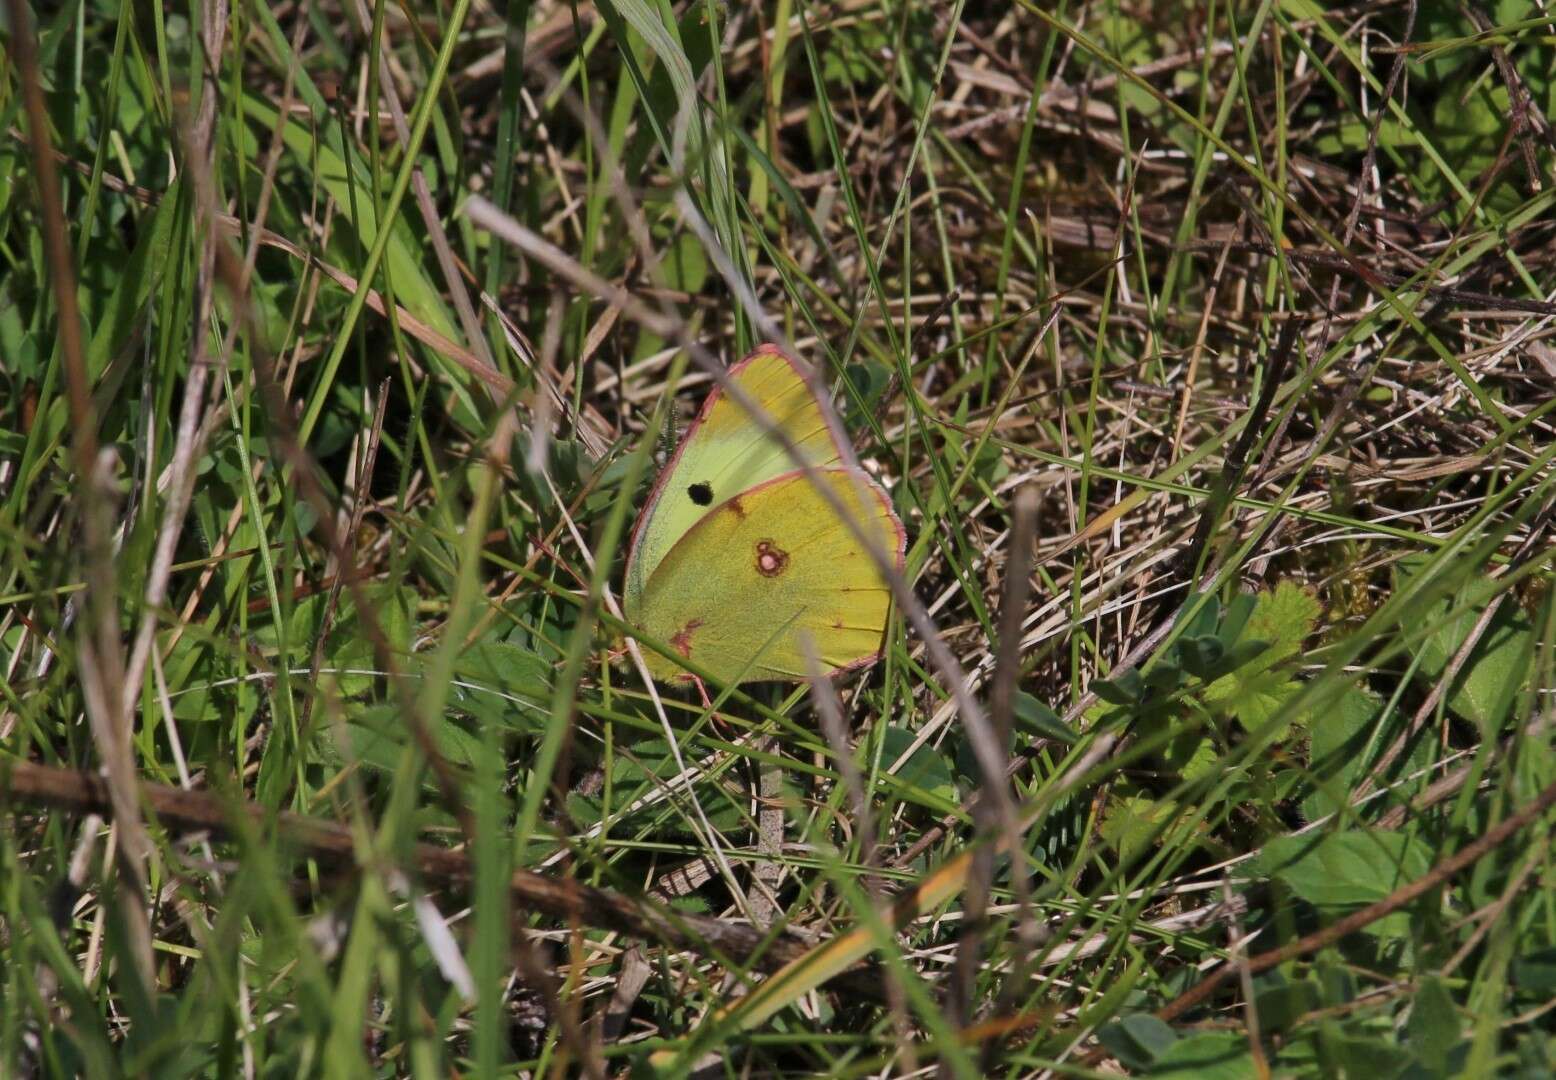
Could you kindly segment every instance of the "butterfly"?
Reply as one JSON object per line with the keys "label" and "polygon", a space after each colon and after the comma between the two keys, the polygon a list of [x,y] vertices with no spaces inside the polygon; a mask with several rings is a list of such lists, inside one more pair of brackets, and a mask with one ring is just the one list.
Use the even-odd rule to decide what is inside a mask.
{"label": "butterfly", "polygon": [[[637,630],[714,675],[721,683],[804,680],[810,671],[803,642],[807,636],[823,672],[830,675],[869,665],[880,656],[890,604],[890,588],[867,550],[822,491],[823,486],[899,573],[904,567],[905,532],[885,492],[871,476],[845,463],[845,435],[821,406],[800,363],[768,343],[727,371],[727,380],[797,447],[812,473],[798,467],[786,448],[731,396],[718,387],[711,392],[657,480],[635,524],[629,547],[623,596],[625,617]],[[644,648],[643,656],[651,674],[664,682],[692,677],[674,661]]]}

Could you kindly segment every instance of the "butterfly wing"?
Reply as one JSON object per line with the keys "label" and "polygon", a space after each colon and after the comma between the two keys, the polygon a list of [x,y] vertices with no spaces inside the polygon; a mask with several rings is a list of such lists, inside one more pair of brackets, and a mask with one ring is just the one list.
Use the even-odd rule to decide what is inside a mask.
{"label": "butterfly wing", "polygon": [[[629,547],[624,594],[628,617],[641,606],[648,583],[671,548],[710,510],[731,497],[793,470],[795,465],[782,444],[768,435],[743,407],[717,387],[709,395],[653,489],[637,521]],[[727,378],[797,445],[809,464],[820,466],[834,465],[841,459],[841,434],[830,425],[797,363],[773,345],[763,345],[728,371]]]}
{"label": "butterfly wing", "polygon": [[[808,636],[826,674],[870,663],[880,655],[890,602],[890,589],[859,541],[805,472],[790,471],[729,498],[709,510],[668,550],[649,579],[635,620],[640,629],[726,682],[803,679],[809,674],[801,636]],[[835,466],[816,470],[816,482],[829,486],[876,546],[902,569],[905,546],[904,531],[883,491],[866,474]],[[671,660],[645,650],[644,657],[653,676],[668,681],[685,673]]]}

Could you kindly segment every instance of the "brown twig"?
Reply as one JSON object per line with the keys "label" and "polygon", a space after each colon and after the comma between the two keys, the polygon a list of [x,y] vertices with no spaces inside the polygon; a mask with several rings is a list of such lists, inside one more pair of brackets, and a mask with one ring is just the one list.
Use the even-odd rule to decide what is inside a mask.
{"label": "brown twig", "polygon": [[[1021,671],[1021,638],[1030,592],[1032,560],[1035,544],[1037,505],[1035,493],[1029,488],[1016,493],[999,615],[997,655],[990,690],[990,715],[996,741],[995,752],[1005,765],[998,774],[983,777],[985,787],[1010,786],[1009,749],[1014,723],[1015,694]],[[955,1018],[964,1029],[975,1016],[977,976],[987,924],[987,910],[992,891],[995,851],[991,845],[980,845],[975,851],[964,900],[965,926],[956,956],[952,992]],[[1007,852],[1011,860],[1011,883],[1018,900],[1021,938],[1025,943],[1035,939],[1030,906],[1030,887],[1021,850]],[[986,799],[980,801],[974,815],[981,829],[992,831],[1000,825]],[[997,1070],[998,1041],[987,1042],[981,1068],[990,1076]],[[1024,966],[1024,949],[1015,959],[1018,966]],[[1007,980],[1006,993],[1021,980]]]}
{"label": "brown twig", "polygon": [[19,74],[38,200],[44,247],[57,313],[57,346],[66,377],[84,548],[83,560],[87,584],[78,668],[91,731],[107,773],[106,785],[118,829],[118,860],[125,873],[119,880],[131,949],[140,976],[149,988],[155,979],[146,898],[148,879],[146,861],[153,853],[135,798],[135,768],[127,712],[119,707],[124,667],[108,500],[100,482],[97,418],[84,353],[72,251],[66,229],[60,181],[49,138],[50,125],[42,89],[31,6],[21,0],[10,0],[10,53]]}
{"label": "brown twig", "polygon": [[1248,457],[1257,441],[1260,428],[1284,379],[1291,358],[1295,352],[1303,324],[1300,320],[1292,320],[1283,324],[1258,397],[1246,416],[1243,429],[1237,441],[1224,460],[1224,466],[1204,507],[1192,539],[1179,564],[1179,574],[1197,582],[1202,570],[1204,558],[1216,526],[1242,483],[1247,467]]}
{"label": "brown twig", "polygon": [[[371,484],[389,397],[390,381],[387,377],[380,382],[377,402],[357,473],[352,511],[342,541],[342,547],[335,560],[336,573],[331,581],[310,664],[308,686],[316,687],[323,660],[326,641],[333,623],[342,589],[346,582],[358,580],[361,572],[355,554],[355,545],[371,494]],[[305,695],[299,720],[299,742],[306,742],[314,695]]]}
{"label": "brown twig", "polygon": [[[413,166],[411,176],[412,191],[427,237],[470,348],[485,368],[496,371],[492,355],[459,270],[423,169]],[[389,65],[389,56],[386,50],[378,49],[377,89],[388,109],[396,136],[402,146],[410,144],[411,131]],[[355,0],[349,7],[356,16],[359,30],[365,39],[371,38],[374,18],[363,0]],[[364,64],[363,79],[369,75]]]}
{"label": "brown twig", "polygon": [[[1281,251],[1281,256],[1294,263],[1319,267],[1348,275],[1374,288],[1381,285],[1394,290],[1407,287],[1422,294],[1424,298],[1442,300],[1497,311],[1507,311],[1546,316],[1556,315],[1556,302],[1460,289],[1455,287],[1434,285],[1418,280],[1414,276],[1387,270],[1327,251],[1318,251],[1292,248]],[[1269,243],[1244,241],[1233,244],[1233,250],[1274,257],[1276,250]],[[1193,241],[1183,246],[1185,250],[1212,252],[1221,250],[1221,242]]]}
{"label": "brown twig", "polygon": [[1349,798],[1352,806],[1359,804],[1379,783],[1436,711],[1439,704],[1447,695],[1470,656],[1478,645],[1508,594],[1502,593],[1495,597],[1484,609],[1442,672],[1432,689],[1403,730],[1399,733],[1356,787]]}
{"label": "brown twig", "polygon": [[[743,921],[672,911],[626,894],[520,869],[512,872],[509,887],[515,904],[537,913],[683,949],[727,963],[771,972],[807,953],[815,943],[788,931],[776,934]],[[349,826],[290,812],[271,812],[259,804],[206,792],[144,783],[138,788],[139,801],[167,828],[181,832],[207,831],[224,835],[272,826],[278,836],[313,857],[339,864],[352,864],[358,852]],[[97,774],[19,761],[0,762],[0,802],[16,807],[49,805],[83,813],[113,814],[114,806],[106,780]],[[409,849],[407,869],[429,882],[461,890],[474,884],[474,865],[464,852],[419,842]],[[850,991],[879,996],[878,977],[868,971],[840,977]]]}
{"label": "brown twig", "polygon": [[[1327,926],[1278,948],[1247,958],[1246,965],[1250,974],[1258,974],[1295,958],[1317,952],[1411,903],[1448,881],[1507,841],[1516,833],[1533,823],[1556,803],[1556,783],[1551,783],[1522,809],[1505,819],[1418,879],[1400,888],[1390,895]],[[1157,1011],[1154,1015],[1165,1021],[1174,1020],[1207,1001],[1220,985],[1238,974],[1239,964],[1225,961],[1201,981]]]}
{"label": "brown twig", "polygon": [[[874,902],[884,909],[887,898],[879,877],[867,871],[878,866],[877,825],[867,796],[863,777],[854,758],[845,727],[845,720],[835,684],[826,676],[808,638],[805,643],[810,690],[822,731],[831,750],[854,813],[854,831],[858,838],[861,865],[867,872],[862,875],[861,884]],[[895,971],[889,967],[884,969],[884,991],[893,1026],[906,1047],[912,1042],[906,994]]]}

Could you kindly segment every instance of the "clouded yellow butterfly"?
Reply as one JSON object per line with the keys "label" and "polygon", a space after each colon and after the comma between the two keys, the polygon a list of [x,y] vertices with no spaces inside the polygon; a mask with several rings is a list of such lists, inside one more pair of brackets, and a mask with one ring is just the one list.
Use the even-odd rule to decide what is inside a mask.
{"label": "clouded yellow butterfly", "polygon": [[[625,615],[637,628],[726,682],[805,679],[809,668],[800,641],[807,634],[825,673],[831,674],[870,664],[880,655],[889,607],[890,589],[860,542],[816,484],[826,484],[877,548],[902,570],[906,535],[884,492],[870,476],[845,464],[844,437],[823,412],[799,364],[773,345],[763,345],[727,372],[728,380],[797,446],[815,474],[799,469],[785,448],[731,397],[715,387],[658,479],[636,523],[629,548],[624,591]],[[652,675],[666,681],[686,675],[676,663],[645,648],[642,653]]]}

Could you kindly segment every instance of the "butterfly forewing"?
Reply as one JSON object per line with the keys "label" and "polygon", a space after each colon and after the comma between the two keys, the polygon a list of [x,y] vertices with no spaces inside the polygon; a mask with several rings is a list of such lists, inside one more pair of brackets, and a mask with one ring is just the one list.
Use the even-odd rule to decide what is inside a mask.
{"label": "butterfly forewing", "polygon": [[[654,488],[636,526],[629,551],[625,594],[628,610],[641,605],[647,583],[670,548],[715,505],[797,467],[781,442],[773,438],[732,396],[714,388]],[[808,463],[822,467],[840,461],[839,436],[833,431],[796,363],[772,345],[764,345],[729,370],[727,379],[798,447]]]}

